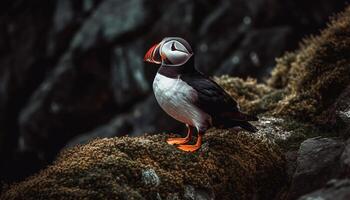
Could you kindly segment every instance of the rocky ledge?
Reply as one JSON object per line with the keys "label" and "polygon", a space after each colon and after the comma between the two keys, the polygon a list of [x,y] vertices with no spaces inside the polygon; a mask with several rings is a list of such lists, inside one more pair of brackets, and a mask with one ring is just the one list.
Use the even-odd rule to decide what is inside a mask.
{"label": "rocky ledge", "polygon": [[203,147],[196,153],[188,153],[179,150],[165,142],[167,136],[163,134],[150,136],[132,137],[125,137],[95,140],[85,145],[71,148],[63,152],[52,166],[21,183],[12,186],[1,198],[5,199],[50,199],[54,198],[81,199],[85,198],[94,199],[250,199],[254,198],[264,199],[276,195],[281,185],[286,182],[286,175],[284,171],[284,161],[281,153],[276,146],[255,138],[250,135],[232,130],[220,130],[212,129],[205,135]]}

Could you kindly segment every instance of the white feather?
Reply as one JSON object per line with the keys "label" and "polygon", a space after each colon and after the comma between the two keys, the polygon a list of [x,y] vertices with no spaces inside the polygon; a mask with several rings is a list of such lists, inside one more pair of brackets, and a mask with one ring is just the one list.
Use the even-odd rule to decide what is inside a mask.
{"label": "white feather", "polygon": [[197,130],[207,129],[211,124],[211,117],[206,113],[193,104],[197,98],[197,92],[190,86],[179,78],[170,78],[157,73],[153,83],[153,88],[155,96],[159,104],[165,112],[177,120],[186,124],[188,124],[197,128]]}

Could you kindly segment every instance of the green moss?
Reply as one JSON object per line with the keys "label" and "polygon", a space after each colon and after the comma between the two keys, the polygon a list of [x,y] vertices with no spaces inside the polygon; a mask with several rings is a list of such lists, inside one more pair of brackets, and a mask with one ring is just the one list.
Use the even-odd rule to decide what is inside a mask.
{"label": "green moss", "polygon": [[[0,199],[41,199],[64,198],[125,199],[156,199],[158,195],[163,199],[173,195],[183,198],[186,185],[205,191],[209,194],[214,193],[217,199],[252,199],[254,194],[265,198],[273,196],[284,182],[284,161],[281,154],[275,146],[262,141],[244,133],[238,133],[233,130],[225,130],[211,129],[204,138],[204,147],[198,153],[189,153],[181,151],[166,143],[166,135],[145,136],[133,138],[127,137],[95,140],[86,145],[70,149],[62,152],[54,164],[32,177],[18,184],[13,185],[2,195]],[[145,183],[142,176],[143,170],[153,169],[159,178],[159,184],[150,185]]]}

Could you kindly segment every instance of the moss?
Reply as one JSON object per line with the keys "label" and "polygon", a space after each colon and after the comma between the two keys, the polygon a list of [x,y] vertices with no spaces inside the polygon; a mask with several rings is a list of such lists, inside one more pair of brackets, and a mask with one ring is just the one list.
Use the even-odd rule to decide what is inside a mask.
{"label": "moss", "polygon": [[251,78],[244,80],[240,78],[236,78],[225,75],[220,77],[215,77],[215,81],[223,87],[231,96],[237,100],[242,110],[249,113],[254,114],[259,113],[259,104],[263,98],[271,95],[274,90],[270,87],[264,84],[258,84],[256,80]]}
{"label": "moss", "polygon": [[283,115],[292,116],[299,119],[315,121],[322,111],[328,107],[341,92],[350,82],[350,6],[344,11],[333,18],[327,28],[322,31],[319,36],[312,37],[305,39],[301,45],[300,49],[293,53],[288,53],[280,59],[277,59],[277,65],[269,81],[269,86],[277,88],[286,88],[288,92],[284,99],[277,104],[274,112],[279,115]]}
{"label": "moss", "polygon": [[288,52],[280,58],[276,58],[277,64],[266,83],[258,83],[253,79],[244,80],[227,76],[224,76],[216,78],[217,82],[224,87],[226,91],[238,101],[244,111],[254,114],[261,114],[261,116],[272,116],[284,119],[281,124],[273,124],[273,126],[280,126],[283,131],[293,133],[286,139],[277,139],[277,142],[283,150],[290,150],[298,148],[300,143],[307,138],[318,136],[337,136],[342,127],[335,119],[335,109],[331,109],[336,100],[341,93],[350,83],[350,6],[345,11],[333,17],[328,27],[317,36],[313,36],[306,39],[302,42],[299,49],[294,52]]}
{"label": "moss", "polygon": [[272,114],[276,116],[283,116],[309,122],[327,124],[327,119],[321,119],[328,114],[321,115],[323,111],[329,107],[350,82],[350,6],[344,11],[333,18],[327,28],[321,31],[320,35],[307,38],[301,43],[300,48],[294,52],[288,52],[280,58],[276,59],[277,64],[266,84],[264,83],[257,84],[255,79],[250,79],[244,80],[237,78],[233,78],[225,76],[216,79],[231,95],[237,99],[243,110],[252,113],[263,113]]}
{"label": "moss", "polygon": [[[1,199],[48,199],[63,198],[124,199],[156,199],[158,195],[163,199],[174,195],[183,198],[186,185],[205,191],[209,194],[214,194],[216,199],[252,199],[254,195],[264,198],[272,197],[278,190],[285,180],[284,167],[284,161],[281,154],[275,146],[262,141],[244,133],[238,133],[234,130],[227,130],[211,129],[204,137],[204,145],[198,153],[187,153],[179,150],[165,142],[167,135],[144,136],[135,138],[127,137],[95,140],[86,145],[73,148],[62,152],[53,165],[22,182],[11,186],[1,197]],[[159,184],[150,185],[143,181],[143,171],[152,168],[159,178]]]}
{"label": "moss", "polygon": [[282,123],[278,123],[274,125],[276,126],[280,126],[283,131],[286,132],[291,132],[290,136],[285,139],[277,139],[276,142],[282,150],[283,151],[285,152],[293,150],[297,150],[302,142],[307,139],[319,136],[326,137],[334,137],[339,136],[339,135],[336,129],[331,129],[321,128],[309,123],[306,123],[298,121],[291,119],[284,119]]}

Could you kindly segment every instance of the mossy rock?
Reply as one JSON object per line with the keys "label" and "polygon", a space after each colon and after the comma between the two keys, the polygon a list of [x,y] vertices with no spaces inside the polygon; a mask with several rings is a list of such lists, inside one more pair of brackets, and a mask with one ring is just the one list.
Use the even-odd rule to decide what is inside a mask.
{"label": "mossy rock", "polygon": [[265,115],[281,116],[298,120],[309,122],[320,125],[328,123],[324,111],[334,103],[336,99],[341,93],[350,83],[350,5],[341,13],[333,17],[327,28],[322,31],[318,36],[309,37],[302,42],[299,49],[294,52],[288,52],[280,58],[277,58],[277,64],[266,83],[258,83],[253,79],[246,80],[224,76],[216,78],[217,82],[223,86],[232,96],[236,98],[244,111],[255,114],[262,113]]}
{"label": "mossy rock", "polygon": [[99,139],[82,146],[75,147],[62,152],[57,160],[48,168],[20,183],[12,185],[1,197],[1,199],[129,199],[192,199],[199,196],[205,199],[250,199],[254,197],[260,199],[270,199],[276,194],[286,180],[284,169],[284,160],[276,146],[246,133],[235,130],[226,130],[212,129],[205,135],[203,147],[196,153],[183,152],[165,142],[167,134],[136,137],[126,137],[107,139]]}
{"label": "mossy rock", "polygon": [[281,58],[277,59],[277,65],[273,72],[271,77],[268,82],[270,87],[279,88],[284,88],[288,91],[282,101],[277,104],[274,110],[275,114],[280,115],[292,116],[296,118],[315,122],[320,121],[319,117],[322,111],[329,107],[340,94],[345,87],[350,84],[350,7],[347,7],[343,12],[333,17],[327,28],[321,31],[320,35],[306,38],[301,45],[300,49],[292,53],[288,53]]}

